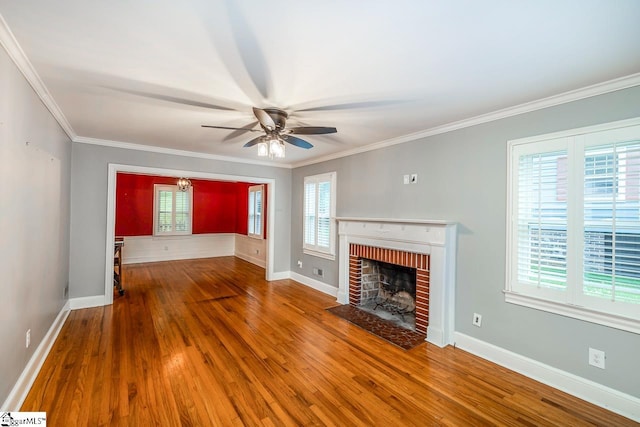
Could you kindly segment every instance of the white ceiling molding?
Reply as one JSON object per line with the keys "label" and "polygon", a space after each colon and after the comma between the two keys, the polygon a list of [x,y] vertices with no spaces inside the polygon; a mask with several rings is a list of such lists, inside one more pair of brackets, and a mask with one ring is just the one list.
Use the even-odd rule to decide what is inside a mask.
{"label": "white ceiling molding", "polygon": [[32,87],[36,93],[70,139],[73,140],[78,136],[57,104],[54,100],[49,91],[37,73],[2,16],[0,14],[0,43],[14,63]]}
{"label": "white ceiling molding", "polygon": [[461,129],[546,108],[608,93],[640,85],[640,72],[631,75],[552,96],[459,121],[435,127],[411,134],[336,153],[307,161],[302,162],[282,164],[271,162],[256,161],[183,150],[179,150],[124,142],[83,137],[79,136],[73,139],[74,142],[91,144],[158,153],[250,164],[286,168],[296,168],[345,157],[352,155],[375,150]]}
{"label": "white ceiling molding", "polygon": [[293,168],[305,166],[356,154],[375,150],[428,137],[461,129],[546,108],[637,86],[640,86],[640,72],[631,75],[581,88],[560,94],[510,107],[470,118],[435,127],[411,134],[368,145],[322,157],[292,164]]}
{"label": "white ceiling molding", "polygon": [[282,164],[271,161],[270,162],[255,160],[250,160],[204,153],[153,146],[116,141],[84,137],[78,136],[72,142],[94,145],[149,152],[154,153],[171,155],[206,159],[238,163],[292,169],[290,164]]}

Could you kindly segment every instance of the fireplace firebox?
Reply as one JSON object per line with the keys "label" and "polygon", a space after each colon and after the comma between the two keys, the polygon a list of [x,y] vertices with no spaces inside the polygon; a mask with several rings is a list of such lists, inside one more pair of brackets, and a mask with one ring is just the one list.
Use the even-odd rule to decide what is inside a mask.
{"label": "fireplace firebox", "polygon": [[374,310],[380,307],[398,314],[405,320],[404,315],[413,314],[413,325],[402,324],[403,327],[409,327],[420,333],[427,334],[429,310],[429,255],[391,249],[374,247],[356,244],[351,244],[349,250],[349,279],[350,283],[349,292],[349,304],[358,307],[369,307],[372,302]]}

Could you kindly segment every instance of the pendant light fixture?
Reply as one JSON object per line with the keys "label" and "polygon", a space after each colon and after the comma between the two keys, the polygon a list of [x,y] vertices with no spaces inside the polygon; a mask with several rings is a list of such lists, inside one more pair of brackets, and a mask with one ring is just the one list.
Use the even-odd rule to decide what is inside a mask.
{"label": "pendant light fixture", "polygon": [[177,182],[178,190],[184,192],[189,190],[189,189],[192,185],[191,181],[187,178],[181,178],[183,177],[179,178]]}

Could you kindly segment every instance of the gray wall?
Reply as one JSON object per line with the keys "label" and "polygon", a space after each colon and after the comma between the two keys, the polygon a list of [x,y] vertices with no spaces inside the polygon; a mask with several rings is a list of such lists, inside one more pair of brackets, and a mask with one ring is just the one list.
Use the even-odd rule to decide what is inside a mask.
{"label": "gray wall", "polygon": [[92,145],[72,143],[71,227],[70,279],[70,294],[72,298],[103,295],[105,264],[108,176],[108,167],[109,163],[118,164],[250,177],[275,179],[275,233],[268,238],[275,239],[274,269],[275,273],[289,271],[290,249],[290,235],[291,169],[243,164],[170,155]]}
{"label": "gray wall", "polygon": [[[71,146],[70,141],[3,49],[0,48],[0,184],[0,199],[2,203],[0,211],[0,292],[3,302],[0,312],[0,404],[5,401],[18,378],[66,302],[64,291],[67,284],[69,259],[69,218]],[[25,337],[27,329],[31,329],[31,345],[26,349]]]}
{"label": "gray wall", "polygon": [[[564,130],[640,116],[640,86],[483,124],[383,149],[294,169],[292,183],[292,213],[291,270],[338,287],[338,263],[304,255],[302,251],[302,193],[304,176],[331,171],[337,171],[337,216],[437,219],[459,222],[456,295],[456,330],[481,340],[640,398],[640,372],[637,368],[640,335],[506,303],[502,291],[505,285],[506,215],[506,176],[507,140]],[[587,358],[589,346],[606,351],[607,369],[601,370],[588,365]],[[418,173],[418,185],[402,185],[402,175]],[[472,326],[473,312],[483,314],[482,328]],[[315,265],[325,269],[324,279],[310,273]],[[297,268],[297,260],[303,260],[303,269]]]}

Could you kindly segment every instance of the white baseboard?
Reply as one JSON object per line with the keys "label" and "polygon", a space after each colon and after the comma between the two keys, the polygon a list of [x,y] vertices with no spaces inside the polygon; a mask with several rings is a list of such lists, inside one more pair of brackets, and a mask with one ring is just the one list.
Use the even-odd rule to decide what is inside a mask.
{"label": "white baseboard", "polygon": [[70,305],[68,301],[59,313],[41,342],[35,351],[0,409],[2,412],[15,411],[19,411],[39,372],[56,339],[70,312]]}
{"label": "white baseboard", "polygon": [[236,252],[234,256],[248,262],[258,266],[262,268],[266,268],[266,264],[264,259],[254,257],[250,255],[240,253]]}
{"label": "white baseboard", "polygon": [[268,281],[273,281],[280,280],[289,279],[291,278],[291,274],[288,270],[283,272],[274,272],[268,277],[267,278]]}
{"label": "white baseboard", "polygon": [[300,274],[295,272],[290,272],[290,278],[304,285],[334,297],[337,297],[338,288],[317,280]]}
{"label": "white baseboard", "polygon": [[429,325],[427,328],[427,334],[426,341],[438,346],[442,348],[447,346],[449,344],[444,342],[444,334],[441,328],[436,328]]}
{"label": "white baseboard", "polygon": [[96,296],[82,297],[74,298],[70,299],[68,303],[71,310],[89,308],[103,306],[105,305],[105,295],[98,295]]}
{"label": "white baseboard", "polygon": [[531,359],[461,333],[454,332],[454,341],[456,346],[466,351],[543,383],[601,407],[636,421],[640,421],[640,399],[619,391]]}

